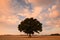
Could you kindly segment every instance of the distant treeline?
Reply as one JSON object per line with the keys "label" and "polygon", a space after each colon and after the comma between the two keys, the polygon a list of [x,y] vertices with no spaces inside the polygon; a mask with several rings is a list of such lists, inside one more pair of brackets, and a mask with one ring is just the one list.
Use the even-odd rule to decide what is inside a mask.
{"label": "distant treeline", "polygon": [[60,36],[60,34],[51,34],[51,36]]}

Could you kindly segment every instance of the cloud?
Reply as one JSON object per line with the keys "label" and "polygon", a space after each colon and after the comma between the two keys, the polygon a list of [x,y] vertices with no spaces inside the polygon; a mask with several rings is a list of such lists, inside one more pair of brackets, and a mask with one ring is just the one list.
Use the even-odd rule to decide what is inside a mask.
{"label": "cloud", "polygon": [[[13,13],[16,13],[10,9],[8,3],[9,5],[9,1],[11,0],[0,0],[0,34],[1,34],[13,33],[14,31],[11,30],[15,30],[16,31],[17,30],[16,27],[19,22],[18,23],[19,19],[18,20],[19,17]],[[15,31],[15,33],[16,33],[16,32]]]}
{"label": "cloud", "polygon": [[54,19],[52,20],[48,20],[45,24],[48,28],[48,26],[55,27],[60,27],[60,24],[59,26],[60,22],[59,20],[60,20],[60,19],[57,19],[54,21]]}
{"label": "cloud", "polygon": [[32,4],[37,6],[38,5],[43,5],[44,6],[54,4],[54,2],[57,0],[28,0],[28,2],[32,3]]}
{"label": "cloud", "polygon": [[[4,29],[3,32],[2,31],[0,31],[1,34],[5,34],[8,33],[9,34],[10,33],[10,34],[14,34],[14,33],[19,34],[19,32],[17,28],[18,25],[22,20],[24,20],[25,18],[27,18],[27,17],[29,18],[32,17],[38,19],[43,24],[42,26],[43,26],[43,31],[41,32],[41,34],[50,34],[50,33],[56,33],[56,32],[58,33],[59,32],[59,28],[60,28],[60,9],[59,8],[60,8],[59,4],[60,4],[59,1],[56,2],[56,0],[0,0],[0,28],[1,30]],[[6,30],[4,31],[4,30]],[[13,32],[15,32],[13,33]],[[56,29],[57,28],[57,29]],[[13,30],[13,31],[12,31]],[[14,30],[15,30],[15,31]],[[55,31],[54,31],[55,30]]]}
{"label": "cloud", "polygon": [[15,21],[18,21],[18,17],[17,16],[12,14],[13,13],[10,8],[9,9],[8,2],[9,0],[4,1],[6,0],[1,0],[0,3],[0,16],[1,14],[0,18],[0,22],[3,22],[8,23],[8,22],[13,24],[17,22]]}
{"label": "cloud", "polygon": [[20,15],[27,17],[25,18],[29,17],[33,17],[36,18],[40,13],[42,11],[42,7],[34,7],[33,10],[32,14],[28,9],[24,8],[26,9],[23,9],[23,11],[20,11],[22,12],[17,14]]}
{"label": "cloud", "polygon": [[25,0],[11,0],[9,4],[10,9],[14,11],[19,12],[20,10],[25,8],[32,9],[31,5],[32,7],[32,5]]}
{"label": "cloud", "polygon": [[[8,16],[4,15],[2,16],[0,16],[0,21],[1,23],[11,24],[15,24],[19,21],[18,17],[17,17],[13,15],[11,16],[12,15]],[[8,22],[9,22],[10,23],[8,23]]]}
{"label": "cloud", "polygon": [[[59,29],[60,31],[60,27],[55,27],[50,30],[43,29],[43,31],[39,34],[42,35],[40,34],[44,35],[48,35],[56,33],[59,33],[60,35]],[[57,31],[57,29],[58,29],[58,30]]]}
{"label": "cloud", "polygon": [[[33,9],[32,12],[30,12],[27,6],[27,7],[20,10],[20,12],[18,12],[18,15],[20,15],[20,16],[24,16],[24,17],[34,17],[34,18],[37,18],[40,21],[40,19],[43,25],[43,31],[42,31],[42,34],[46,33],[45,34],[50,34],[50,31],[51,33],[55,33],[55,31],[54,30],[56,30],[55,28],[57,27],[57,29],[58,29],[58,27],[60,27],[59,23],[60,24],[60,21],[59,21],[60,20],[58,17],[59,17],[60,14],[59,14],[59,11],[57,10],[58,7],[57,7],[57,5],[54,5],[54,3],[55,1],[52,1],[52,0],[46,0],[45,2],[44,0],[28,0],[29,3],[31,3],[31,5],[34,5],[30,7],[33,7]],[[43,9],[47,9],[44,12]],[[42,11],[45,13],[41,13]],[[47,5],[50,5],[50,6]],[[47,6],[47,7],[44,7]],[[57,32],[58,30],[56,31]],[[52,6],[50,7],[50,6]],[[44,28],[46,28],[44,29]],[[52,32],[51,31],[52,30]],[[48,2],[47,2],[48,1]],[[41,5],[42,5],[42,6]],[[23,10],[23,11],[22,10]]]}
{"label": "cloud", "polygon": [[55,10],[49,14],[50,18],[58,18],[56,17],[60,16],[60,13],[56,10]]}
{"label": "cloud", "polygon": [[50,8],[48,9],[50,12],[49,17],[52,18],[56,18],[60,16],[60,13],[57,9],[58,6],[57,5],[53,5],[51,9]]}

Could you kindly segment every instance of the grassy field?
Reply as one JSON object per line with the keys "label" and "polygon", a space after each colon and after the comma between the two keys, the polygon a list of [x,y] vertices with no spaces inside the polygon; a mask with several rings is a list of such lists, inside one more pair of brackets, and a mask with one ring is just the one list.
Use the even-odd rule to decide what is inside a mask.
{"label": "grassy field", "polygon": [[24,36],[14,35],[1,35],[0,38],[0,40],[60,40],[60,36],[32,36],[30,39],[28,36]]}

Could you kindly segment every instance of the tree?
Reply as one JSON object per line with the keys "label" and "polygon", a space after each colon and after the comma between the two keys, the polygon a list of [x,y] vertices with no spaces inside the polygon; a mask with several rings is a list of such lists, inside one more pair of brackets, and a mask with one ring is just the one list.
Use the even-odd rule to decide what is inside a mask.
{"label": "tree", "polygon": [[34,32],[38,33],[42,31],[42,23],[41,23],[36,19],[30,18],[26,18],[25,20],[21,22],[18,26],[18,29],[21,33],[23,31],[25,33],[29,35],[30,38],[33,33],[34,35]]}
{"label": "tree", "polygon": [[56,34],[51,34],[51,36],[60,36],[60,34],[58,33],[54,33]]}

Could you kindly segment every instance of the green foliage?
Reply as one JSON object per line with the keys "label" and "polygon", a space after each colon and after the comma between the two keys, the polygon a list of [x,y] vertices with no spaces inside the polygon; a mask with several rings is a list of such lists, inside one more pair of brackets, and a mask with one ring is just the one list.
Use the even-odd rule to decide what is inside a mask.
{"label": "green foliage", "polygon": [[18,29],[21,33],[22,31],[28,34],[34,34],[34,32],[39,33],[39,30],[41,33],[42,29],[42,23],[41,23],[36,19],[30,18],[26,18],[25,20],[21,22],[22,23],[18,25]]}

